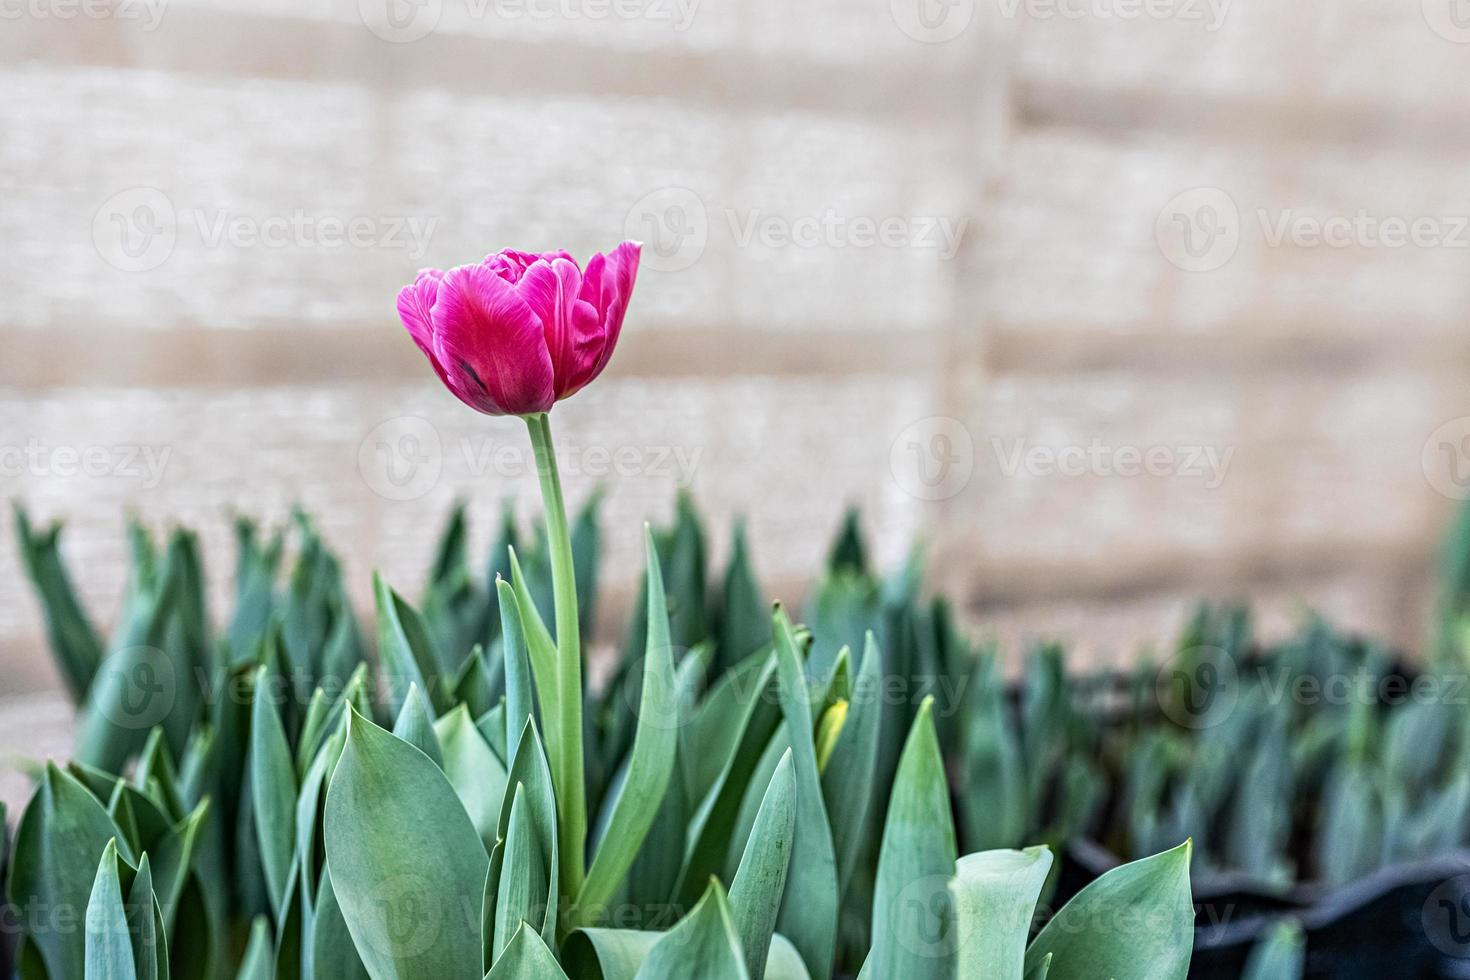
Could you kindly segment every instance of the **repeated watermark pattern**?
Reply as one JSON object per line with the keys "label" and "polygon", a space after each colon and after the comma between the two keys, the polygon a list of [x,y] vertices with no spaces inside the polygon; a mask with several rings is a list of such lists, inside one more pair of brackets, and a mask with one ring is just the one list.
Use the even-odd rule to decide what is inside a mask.
{"label": "repeated watermark pattern", "polygon": [[1095,437],[1087,443],[1057,446],[1033,444],[1023,437],[1008,440],[994,436],[992,445],[1001,474],[1006,477],[1025,476],[1041,478],[1054,477],[1138,477],[1173,478],[1199,481],[1206,489],[1213,490],[1223,485],[1235,452],[1235,447],[1194,444],[1115,445]]}
{"label": "repeated watermark pattern", "polygon": [[957,256],[969,224],[967,217],[945,215],[863,214],[828,207],[797,214],[774,212],[761,208],[710,207],[700,195],[689,188],[673,186],[656,189],[633,203],[624,220],[624,237],[643,241],[642,266],[664,272],[680,271],[694,265],[704,253],[712,236],[720,236],[738,249],[748,249],[905,250],[933,254],[944,262]]}
{"label": "repeated watermark pattern", "polygon": [[54,445],[33,437],[21,444],[0,444],[0,478],[13,479],[28,476],[52,479],[97,479],[112,478],[137,482],[145,489],[151,490],[159,486],[165,476],[174,447],[168,445],[122,444]]}
{"label": "repeated watermark pattern", "polygon": [[[444,439],[434,425],[420,416],[401,416],[380,422],[359,443],[357,457],[359,475],[371,490],[387,500],[402,501],[418,499],[437,486],[447,466],[473,481],[492,476],[514,480],[539,473],[537,455],[524,444],[485,436]],[[693,484],[703,456],[703,446],[631,443],[613,444],[567,442],[557,447],[556,461],[563,478],[614,479],[648,478],[668,481],[678,488],[688,488]]]}
{"label": "repeated watermark pattern", "polygon": [[1243,241],[1249,240],[1269,249],[1316,249],[1339,250],[1470,249],[1470,214],[1403,214],[1383,213],[1364,208],[1342,213],[1327,213],[1290,207],[1259,207],[1244,211],[1232,195],[1219,187],[1200,187],[1184,191],[1169,200],[1156,216],[1155,239],[1161,254],[1174,266],[1189,272],[1212,272],[1226,267],[1237,254]]}
{"label": "repeated watermark pattern", "polygon": [[[660,26],[679,33],[688,31],[695,21],[702,0],[462,0],[457,12],[472,21],[496,21],[511,24],[532,22],[615,21],[640,22]],[[363,24],[375,35],[385,41],[399,44],[419,41],[435,33],[443,24],[444,0],[359,0],[358,11]]]}
{"label": "repeated watermark pattern", "polygon": [[69,21],[86,20],[105,20],[127,25],[135,25],[144,32],[156,31],[162,23],[170,0],[0,0],[0,21],[41,20]]}
{"label": "repeated watermark pattern", "polygon": [[1436,428],[1425,441],[1421,453],[1421,465],[1424,477],[1432,489],[1449,499],[1462,501],[1470,499],[1470,416],[1462,416],[1448,421]]}
{"label": "repeated watermark pattern", "polygon": [[93,220],[92,235],[97,252],[109,265],[126,272],[145,272],[159,267],[173,255],[181,237],[202,248],[322,250],[402,250],[410,261],[422,258],[439,223],[438,217],[414,215],[349,215],[313,212],[300,207],[277,213],[254,213],[227,207],[178,209],[165,192],[153,187],[132,187],[111,196],[98,208]]}

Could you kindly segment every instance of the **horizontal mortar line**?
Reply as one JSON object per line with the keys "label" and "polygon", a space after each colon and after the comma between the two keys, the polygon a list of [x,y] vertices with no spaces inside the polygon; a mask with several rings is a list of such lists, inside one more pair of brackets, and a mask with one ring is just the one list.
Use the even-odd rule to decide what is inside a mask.
{"label": "horizontal mortar line", "polygon": [[1420,149],[1459,155],[1470,149],[1470,113],[1437,106],[1431,113],[1414,114],[1420,106],[1326,97],[1275,97],[1208,95],[1179,86],[1163,90],[1151,87],[1122,86],[1102,88],[1045,77],[1017,77],[1013,84],[1014,112],[1018,128],[1064,127],[1118,133],[1145,131],[1178,133],[1207,139],[1212,144],[1230,142],[1321,145],[1380,148],[1396,144],[1399,150]]}
{"label": "horizontal mortar line", "polygon": [[985,365],[991,372],[1037,375],[1117,372],[1192,375],[1200,373],[1227,374],[1326,376],[1348,373],[1380,373],[1387,367],[1411,368],[1444,374],[1462,374],[1470,360],[1470,337],[1448,320],[1425,325],[1396,321],[1390,336],[1380,322],[1359,331],[1339,325],[1293,329],[1288,322],[1274,336],[1242,323],[1211,330],[1210,334],[1102,329],[1093,330],[1034,324],[994,328],[984,338]]}
{"label": "horizontal mortar line", "polygon": [[1123,602],[1167,598],[1186,593],[1217,600],[1278,587],[1290,594],[1291,586],[1331,580],[1380,578],[1385,589],[1396,589],[1406,581],[1431,576],[1441,535],[1427,530],[1422,534],[1404,535],[1389,543],[1381,541],[1294,545],[1289,552],[1245,549],[1233,554],[1155,554],[1120,565],[1061,561],[987,562],[959,572],[967,573],[965,612],[977,617],[1013,608],[1070,601],[1093,602]]}
{"label": "horizontal mortar line", "polygon": [[13,67],[21,62],[185,73],[210,77],[310,81],[341,86],[345,70],[361,84],[398,93],[426,90],[479,94],[651,98],[738,110],[778,106],[868,117],[883,115],[913,120],[945,121],[970,110],[973,59],[949,63],[928,56],[927,47],[914,42],[914,58],[876,73],[868,64],[825,64],[757,53],[625,50],[561,41],[529,40],[435,33],[413,43],[388,43],[358,23],[299,19],[217,10],[171,8],[158,30],[144,34],[133,24],[88,18],[34,20],[23,29],[0,32],[0,62]]}
{"label": "horizontal mortar line", "polygon": [[[122,329],[67,327],[6,330],[5,355],[0,360],[0,387],[24,391],[75,390],[82,378],[86,388],[131,387],[231,389],[361,382],[413,383],[428,378],[423,358],[402,328],[393,322],[323,327],[264,326],[240,330],[189,327]],[[712,328],[657,325],[642,327],[629,323],[620,340],[607,376],[627,378],[731,378],[764,375],[787,377],[933,374],[942,367],[943,354],[938,327],[856,333],[833,328],[795,332],[734,325]]]}

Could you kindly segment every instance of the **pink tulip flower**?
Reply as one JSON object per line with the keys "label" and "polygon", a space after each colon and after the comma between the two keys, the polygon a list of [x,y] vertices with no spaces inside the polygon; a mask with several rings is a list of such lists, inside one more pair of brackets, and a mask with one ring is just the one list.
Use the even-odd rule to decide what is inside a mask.
{"label": "pink tulip flower", "polygon": [[608,254],[594,254],[583,271],[565,251],[530,253],[506,249],[478,263],[448,270],[426,269],[398,294],[397,307],[402,321],[447,388],[463,402],[484,414],[528,416],[548,411],[556,401],[569,397],[600,375],[614,351],[637,273],[642,244],[626,240]]}

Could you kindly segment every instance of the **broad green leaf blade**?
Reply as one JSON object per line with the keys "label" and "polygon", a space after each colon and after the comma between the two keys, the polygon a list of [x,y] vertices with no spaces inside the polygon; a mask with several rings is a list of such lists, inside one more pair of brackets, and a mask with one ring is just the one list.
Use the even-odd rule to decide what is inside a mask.
{"label": "broad green leaf blade", "polygon": [[329,874],[324,869],[317,890],[310,938],[314,971],[310,980],[365,980],[368,976],[342,915]]}
{"label": "broad green leaf blade", "polygon": [[269,923],[265,916],[258,916],[253,923],[246,951],[237,975],[237,980],[274,980],[275,973],[274,954]]}
{"label": "broad green leaf blade", "polygon": [[166,926],[172,926],[180,898],[194,863],[197,845],[210,809],[210,800],[206,799],[199,803],[192,813],[167,833],[155,850],[157,857],[153,870],[153,887]]}
{"label": "broad green leaf blade", "polygon": [[956,846],[945,770],[932,717],[933,698],[925,698],[913,723],[901,756],[889,804],[878,863],[873,910],[872,947],[868,963],[877,978],[903,977],[909,980],[949,980],[955,978],[953,905],[948,884],[955,872]]}
{"label": "broad green leaf blade", "polygon": [[566,975],[537,931],[522,921],[503,954],[483,980],[567,980]]}
{"label": "broad green leaf blade", "polygon": [[[99,859],[111,841],[122,839],[121,831],[99,803],[76,778],[48,764],[42,775],[38,789],[23,814],[15,839],[9,889],[12,904],[19,908],[68,909],[86,909],[97,876]],[[79,930],[43,929],[25,933],[26,946],[36,949],[50,977],[80,977],[84,974],[85,936]]]}
{"label": "broad green leaf blade", "polygon": [[153,876],[148,855],[143,854],[128,894],[125,909],[133,955],[134,973],[138,980],[159,980],[166,977],[168,960],[161,913],[156,900],[153,885]]}
{"label": "broad green leaf blade", "polygon": [[262,666],[256,671],[251,726],[250,759],[251,798],[254,808],[255,826],[262,864],[273,911],[278,922],[284,915],[284,903],[295,845],[295,811],[297,787],[293,757],[270,688],[268,667]]}
{"label": "broad green leaf blade", "polygon": [[1051,919],[1028,948],[1026,959],[1028,971],[1044,956],[1052,956],[1049,975],[1054,980],[1091,980],[1104,976],[1122,980],[1169,980],[1186,977],[1193,945],[1193,911],[1189,878],[1191,843],[1187,841],[1177,848],[1113,869],[1084,888]]}
{"label": "broad green leaf blade", "polygon": [[[546,754],[534,722],[528,721],[519,739],[519,748],[508,775],[508,783],[522,788],[527,813],[542,863],[547,896],[559,896],[560,868],[557,815],[558,807]],[[549,945],[555,941],[559,901],[546,900],[543,920],[539,924],[542,937]],[[487,883],[483,920],[494,922],[498,920],[498,911],[491,904],[498,901],[500,881],[492,876]],[[509,837],[514,798],[508,793],[499,815],[497,835],[502,843]],[[503,856],[496,873],[503,870]]]}
{"label": "broad green leaf blade", "polygon": [[[563,964],[573,977],[600,977],[604,980],[632,980],[652,949],[663,937],[664,933],[640,930],[594,928],[574,931],[564,946]],[[812,980],[796,948],[784,937],[778,934],[772,939],[763,980]]]}
{"label": "broad green leaf blade", "polygon": [[669,634],[667,607],[660,566],[651,530],[645,530],[648,629],[637,731],[627,771],[607,828],[577,898],[576,922],[595,922],[632,865],[655,818],[673,773],[678,743],[680,714]]}
{"label": "broad green leaf blade", "polygon": [[427,755],[442,768],[444,764],[442,749],[436,733],[433,713],[422,690],[415,684],[410,684],[403,706],[394,724],[393,732],[395,736],[419,749]]}
{"label": "broad green leaf blade", "polygon": [[809,972],[816,976],[829,976],[835,954],[838,919],[838,887],[835,852],[822,790],[815,748],[809,689],[798,652],[792,626],[784,611],[777,608],[774,619],[781,708],[791,742],[796,790],[795,834],[787,881],[778,918],[779,930],[798,948]]}
{"label": "broad green leaf blade", "polygon": [[482,967],[483,945],[480,912],[489,862],[478,833],[445,775],[426,755],[355,713],[349,714],[347,743],[327,791],[325,834],[328,868],[345,922],[369,975],[376,980],[419,980],[426,977],[452,978],[477,974]]}
{"label": "broad green leaf blade", "polygon": [[85,974],[88,980],[136,980],[136,970],[126,911],[123,903],[122,888],[118,867],[119,860],[115,842],[109,842],[104,849],[86,909],[85,922]]}
{"label": "broad green leaf blade", "polygon": [[443,769],[483,842],[487,853],[497,840],[497,827],[507,791],[507,778],[505,770],[469,714],[466,705],[460,705],[435,723],[436,738],[443,750]]}
{"label": "broad green leaf blade", "polygon": [[749,980],[750,974],[746,967],[739,937],[734,926],[724,892],[717,879],[712,879],[705,895],[690,913],[654,945],[636,975],[634,980]]}
{"label": "broad green leaf blade", "polygon": [[1242,976],[1244,980],[1299,980],[1303,975],[1305,963],[1305,937],[1300,925],[1293,921],[1283,921],[1274,926],[1256,945],[1251,953]]}
{"label": "broad green leaf blade", "polygon": [[956,926],[956,977],[984,977],[996,980],[1023,980],[1026,946],[1037,903],[1053,862],[1051,852],[1045,847],[1032,847],[1023,851],[997,850],[976,853],[961,858],[950,886],[954,902]]}
{"label": "broad green leaf blade", "polygon": [[795,832],[796,792],[791,753],[789,749],[779,764],[768,786],[738,869],[733,879],[729,898],[732,916],[742,943],[747,969],[756,977],[763,973],[787,878]]}

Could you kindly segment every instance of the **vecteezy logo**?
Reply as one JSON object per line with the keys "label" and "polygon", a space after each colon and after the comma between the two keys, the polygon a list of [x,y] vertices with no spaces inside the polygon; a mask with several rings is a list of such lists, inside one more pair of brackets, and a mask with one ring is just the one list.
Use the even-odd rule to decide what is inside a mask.
{"label": "vecteezy logo", "polygon": [[1200,646],[1180,651],[1162,665],[1155,677],[1156,700],[1163,714],[1178,725],[1192,729],[1205,729],[1221,723],[1233,712],[1239,696],[1238,675],[1232,658],[1227,651],[1216,647]]}
{"label": "vecteezy logo", "polygon": [[1176,267],[1191,272],[1207,272],[1220,269],[1234,257],[1240,242],[1240,220],[1239,211],[1233,199],[1220,188],[1204,187],[1185,191],[1169,201],[1157,216],[1155,230],[1156,243],[1163,256]]}
{"label": "vecteezy logo", "polygon": [[142,272],[156,268],[170,257],[177,241],[177,215],[172,203],[162,191],[151,187],[134,187],[120,192],[107,199],[94,215],[92,233],[95,248],[104,261],[118,269],[127,272]]}
{"label": "vecteezy logo", "polygon": [[102,676],[95,684],[104,692],[96,701],[98,708],[107,719],[120,728],[136,731],[148,730],[160,723],[173,708],[177,691],[177,677],[173,662],[164,651],[153,647],[138,646],[125,648],[108,655],[101,668]]}
{"label": "vecteezy logo", "polygon": [[893,477],[902,490],[915,498],[928,501],[938,501],[948,499],[961,492],[968,484],[974,469],[974,443],[968,430],[958,419],[936,416],[918,420],[902,430],[891,444],[890,467]]}
{"label": "vecteezy logo", "polygon": [[386,420],[375,427],[360,443],[358,454],[359,473],[371,490],[388,500],[401,501],[416,499],[427,493],[437,484],[443,465],[442,444],[437,430],[425,419],[413,415]]}
{"label": "vecteezy logo", "polygon": [[1434,947],[1446,955],[1455,958],[1470,958],[1470,874],[1463,874],[1441,883],[1430,893],[1421,910],[1421,922],[1426,936]]}
{"label": "vecteezy logo", "polygon": [[707,244],[709,227],[708,214],[703,201],[695,192],[686,188],[672,186],[659,189],[638,200],[629,211],[625,219],[624,237],[644,242],[641,265],[665,272],[680,271],[693,265],[701,256]]}
{"label": "vecteezy logo", "polygon": [[375,36],[392,43],[409,43],[422,39],[435,30],[442,14],[443,0],[358,0],[359,13],[363,22]]}
{"label": "vecteezy logo", "polygon": [[1470,500],[1470,415],[1451,420],[1438,427],[1425,442],[1421,454],[1421,466],[1425,477],[1431,487],[1445,497],[1456,500]]}
{"label": "vecteezy logo", "polygon": [[909,37],[924,43],[941,43],[954,39],[964,32],[973,19],[975,11],[975,0],[890,0],[890,11],[895,24]]}
{"label": "vecteezy logo", "polygon": [[1422,10],[1425,21],[1436,34],[1445,39],[1458,44],[1470,43],[1470,0],[1422,0]]}

